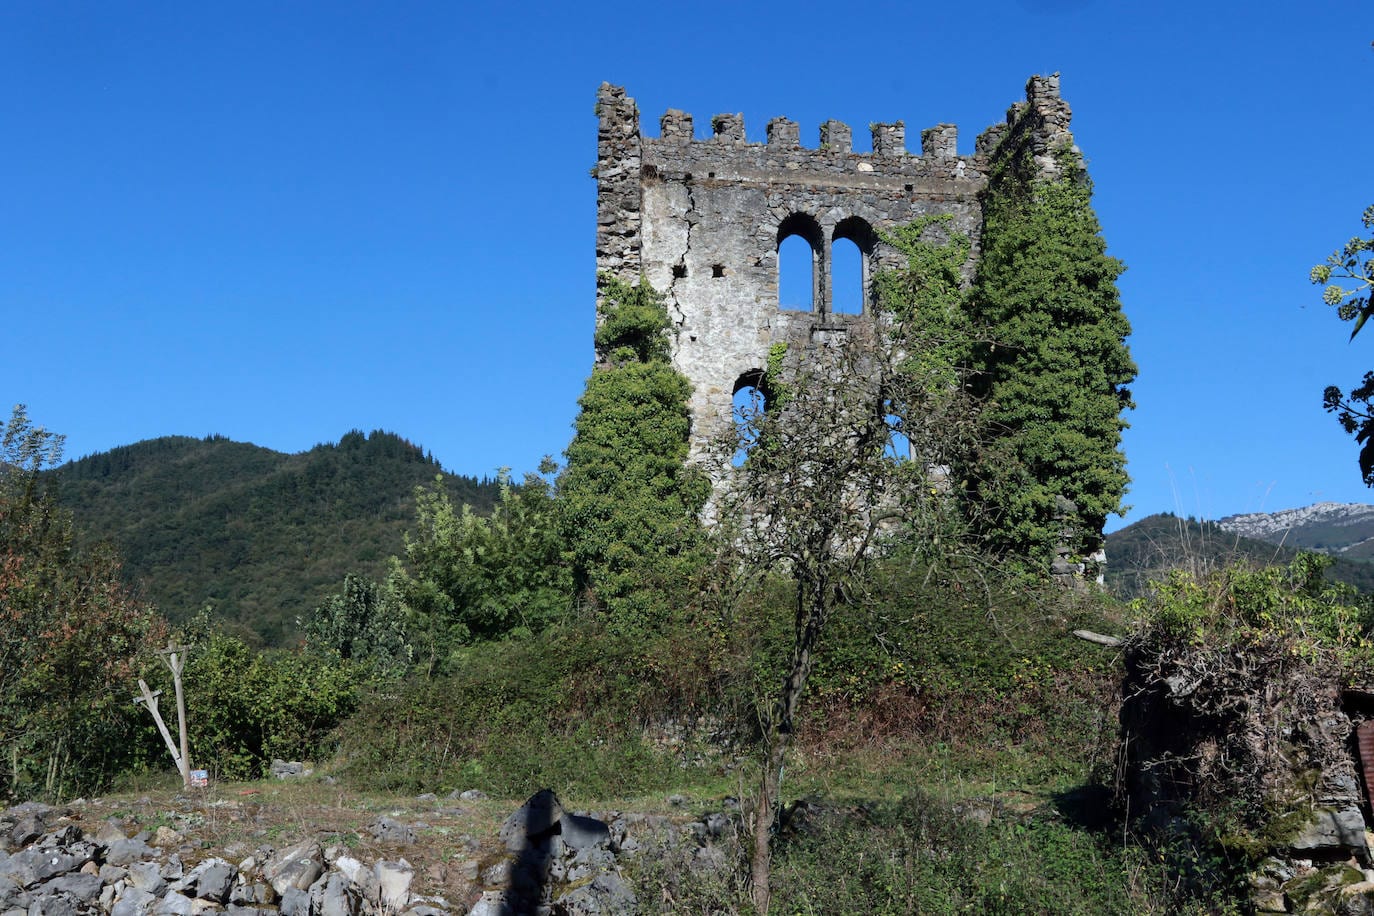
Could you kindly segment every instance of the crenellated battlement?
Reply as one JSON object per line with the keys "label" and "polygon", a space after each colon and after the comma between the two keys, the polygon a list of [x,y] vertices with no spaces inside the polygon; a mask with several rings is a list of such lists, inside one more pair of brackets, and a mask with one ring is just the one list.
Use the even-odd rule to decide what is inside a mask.
{"label": "crenellated battlement", "polygon": [[[767,123],[765,143],[750,142],[747,138],[743,114],[717,114],[710,119],[711,135],[705,138],[696,136],[693,115],[676,109],[670,109],[659,118],[659,137],[645,136],[641,138],[648,148],[701,146],[703,154],[720,157],[722,145],[763,152],[766,156],[751,155],[751,161],[763,166],[767,154],[778,154],[781,168],[797,168],[809,160],[822,169],[834,169],[834,157],[853,157],[854,163],[878,160],[927,159],[948,162],[958,159],[957,144],[958,130],[953,124],[939,124],[921,131],[921,151],[913,153],[906,149],[906,128],[904,122],[870,124],[873,151],[866,153],[853,151],[853,129],[843,121],[829,120],[819,126],[817,145],[813,147],[803,145],[800,124],[785,117],[774,118]],[[920,163],[906,163],[908,171],[920,169]],[[894,163],[885,163],[884,168],[890,168]]]}
{"label": "crenellated battlement", "polygon": [[[971,158],[958,156],[958,128],[945,122],[920,131],[920,151],[908,151],[904,121],[871,124],[872,152],[854,152],[852,127],[842,121],[828,120],[819,125],[816,146],[804,146],[800,124],[783,116],[768,121],[764,143],[748,141],[742,113],[720,113],[709,119],[710,136],[698,137],[694,115],[677,109],[668,109],[658,120],[658,136],[639,135],[643,150],[652,151],[662,173],[664,165],[671,166],[673,162],[707,158],[728,159],[733,149],[738,162],[756,170],[771,167],[787,170],[834,171],[839,167],[870,175],[893,172],[908,176],[921,173],[927,160],[937,173],[946,174],[951,165],[960,161],[963,173],[975,168],[975,160],[986,152],[980,148]],[[622,88],[603,83],[598,109],[604,121],[607,117],[620,121],[618,133],[639,132],[639,113]]]}

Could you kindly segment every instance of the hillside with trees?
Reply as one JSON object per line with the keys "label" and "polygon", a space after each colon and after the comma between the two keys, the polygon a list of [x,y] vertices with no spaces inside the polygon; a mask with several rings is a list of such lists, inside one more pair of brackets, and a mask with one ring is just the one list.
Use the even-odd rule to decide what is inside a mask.
{"label": "hillside with trees", "polygon": [[[1287,543],[1280,533],[1271,538],[1247,537],[1225,527],[1227,520],[1213,522],[1181,517],[1158,512],[1106,536],[1107,557],[1106,584],[1111,593],[1125,600],[1145,596],[1152,586],[1177,570],[1201,576],[1241,563],[1258,566],[1289,565],[1303,550],[1319,550],[1314,542],[1340,545],[1350,543],[1348,529],[1343,540],[1333,540],[1332,527],[1323,524],[1312,528],[1311,536],[1300,535]],[[1324,572],[1326,581],[1344,583],[1364,594],[1374,593],[1374,563],[1336,553]]]}
{"label": "hillside with trees", "polygon": [[[108,541],[124,559],[123,580],[174,623],[184,622],[204,608],[252,642],[281,646],[299,639],[295,623],[341,584],[347,572],[382,577],[390,557],[403,553],[403,534],[415,517],[415,488],[433,483],[442,470],[432,456],[393,433],[352,431],[335,444],[322,444],[304,453],[287,454],[221,437],[160,437],[85,457],[52,470],[60,504],[75,515],[78,547]],[[492,507],[498,492],[496,481],[444,474],[443,488],[452,498],[483,513]]]}

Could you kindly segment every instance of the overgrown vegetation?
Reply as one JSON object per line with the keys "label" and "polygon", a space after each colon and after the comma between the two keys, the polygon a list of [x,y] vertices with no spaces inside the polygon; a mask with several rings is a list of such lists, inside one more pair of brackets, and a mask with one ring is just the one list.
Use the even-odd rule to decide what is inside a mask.
{"label": "overgrown vegetation", "polygon": [[1343,685],[1368,683],[1374,668],[1371,605],[1348,588],[1322,579],[1330,559],[1305,553],[1286,568],[1234,565],[1202,575],[1179,572],[1160,585],[1152,600],[1139,603],[1140,623],[1125,652],[1123,731],[1131,740],[1123,743],[1120,792],[1143,827],[1185,864],[1187,879],[1200,888],[1225,888],[1267,856],[1283,850],[1296,831],[1306,826],[1323,798],[1345,796],[1355,805],[1353,769],[1347,744],[1350,728],[1339,694]]}
{"label": "overgrown vegetation", "polygon": [[660,625],[673,596],[682,596],[704,558],[698,516],[711,488],[701,471],[687,465],[690,385],[668,360],[670,323],[660,295],[646,281],[634,286],[603,276],[596,336],[597,362],[580,401],[575,435],[567,450],[568,466],[559,486],[559,516],[579,599],[605,608],[616,626],[628,632],[650,632]]}
{"label": "overgrown vegetation", "polygon": [[1091,183],[1076,151],[1055,150],[1056,171],[1049,176],[1035,167],[1028,144],[994,166],[984,198],[982,250],[969,300],[970,317],[993,335],[973,345],[971,390],[983,406],[983,421],[991,438],[969,470],[970,501],[979,508],[977,523],[988,549],[1014,557],[1030,557],[1047,566],[1064,525],[1061,498],[1073,501],[1078,534],[1070,547],[1077,556],[1089,556],[1100,547],[1100,533],[1107,516],[1119,512],[1128,480],[1120,445],[1124,410],[1133,406],[1128,387],[1137,372],[1124,341],[1130,330],[1115,283],[1125,266],[1108,255],[1091,202]]}
{"label": "overgrown vegetation", "polygon": [[136,712],[128,699],[135,676],[148,662],[166,627],[151,609],[135,600],[120,582],[118,561],[109,550],[77,551],[70,514],[59,506],[51,482],[41,472],[61,459],[63,438],[31,423],[21,404],[0,427],[0,755],[0,797],[69,797],[99,786],[141,759],[144,748],[124,740]]}
{"label": "overgrown vegetation", "polygon": [[[1099,597],[1058,589],[1006,559],[1048,555],[1054,497],[1072,497],[1087,532],[1118,506],[1124,481],[1117,444],[1131,367],[1113,282],[1120,266],[1105,255],[1076,161],[1063,160],[1055,180],[1000,172],[977,282],[968,283],[970,243],[936,215],[885,237],[907,263],[875,281],[876,320],[804,351],[775,345],[767,356],[768,409],[747,418],[721,453],[748,452],[730,484],[715,491],[701,470],[688,466],[690,387],[669,360],[672,329],[661,297],[649,286],[602,278],[596,357],[562,473],[550,462],[518,485],[502,474],[491,491],[456,492],[419,450],[402,451],[415,495],[376,514],[405,506],[409,531],[387,562],[335,571],[332,594],[297,603],[290,650],[257,652],[246,634],[199,617],[182,627],[194,762],[223,778],[260,776],[274,756],[321,761],[355,787],[410,793],[476,788],[515,799],[550,784],[568,799],[611,800],[685,792],[701,800],[741,796],[750,870],[726,868],[719,884],[687,889],[669,873],[642,876],[681,904],[704,908],[806,911],[1144,912],[1157,905],[1165,878],[1132,844],[1055,808],[1054,800],[1097,785],[1113,754],[1116,658],[1068,635],[1073,628],[1120,629],[1119,609]],[[394,437],[357,435],[315,457],[302,501],[293,482],[253,497],[331,516],[330,486],[366,490],[364,467],[390,457]],[[125,730],[126,768],[159,763],[156,738],[142,720]],[[33,770],[44,758],[38,748],[0,731]],[[128,664],[165,689],[166,677],[135,651]],[[155,650],[166,633],[150,631],[137,645]],[[775,839],[775,811],[790,810]]]}

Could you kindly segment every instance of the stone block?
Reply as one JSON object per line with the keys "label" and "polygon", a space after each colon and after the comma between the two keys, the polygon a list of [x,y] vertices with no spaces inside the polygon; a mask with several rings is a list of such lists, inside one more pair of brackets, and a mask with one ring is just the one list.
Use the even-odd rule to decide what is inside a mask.
{"label": "stone block", "polygon": [[287,849],[272,858],[264,870],[264,876],[278,895],[284,897],[289,888],[305,892],[323,872],[322,852],[318,843],[313,840],[306,840]]}

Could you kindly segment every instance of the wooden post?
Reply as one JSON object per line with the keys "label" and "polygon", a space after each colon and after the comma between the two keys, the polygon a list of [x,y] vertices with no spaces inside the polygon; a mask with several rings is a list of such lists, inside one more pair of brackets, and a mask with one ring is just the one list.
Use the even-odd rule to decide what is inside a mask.
{"label": "wooden post", "polygon": [[158,697],[162,691],[152,691],[141,677],[138,682],[142,696],[133,698],[135,703],[142,702],[147,706],[178,770],[181,774],[185,785],[189,785],[189,769],[184,758],[178,753],[178,749],[158,709]]}
{"label": "wooden post", "polygon": [[185,706],[181,675],[184,665],[186,648],[173,646],[169,641],[168,647],[159,654],[163,654],[173,676],[179,730],[181,770],[185,787],[190,788],[189,749]]}
{"label": "wooden post", "polygon": [[184,788],[191,788],[188,734],[182,677],[187,648],[169,643],[167,648],[159,651],[172,673],[177,710],[179,744],[174,742],[158,708],[157,698],[162,691],[151,691],[142,679],[138,681],[142,696],[135,697],[135,702],[143,702],[151,713],[182,779]]}

